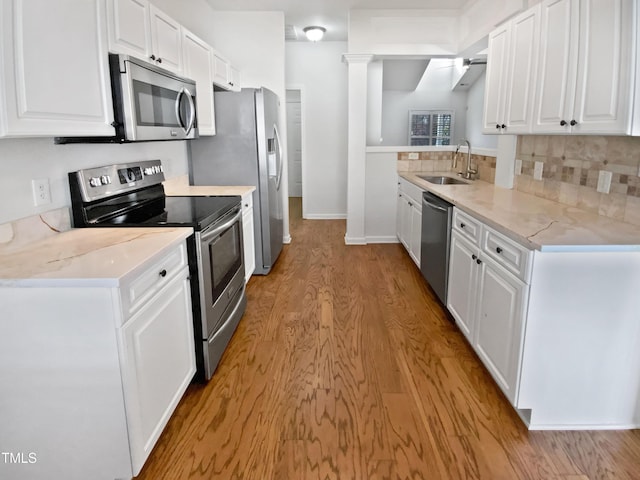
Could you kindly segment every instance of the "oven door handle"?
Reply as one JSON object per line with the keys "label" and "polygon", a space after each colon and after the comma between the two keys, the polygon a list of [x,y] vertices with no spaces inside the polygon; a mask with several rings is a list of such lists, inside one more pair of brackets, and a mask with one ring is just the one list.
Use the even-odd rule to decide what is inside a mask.
{"label": "oven door handle", "polygon": [[228,228],[235,223],[241,219],[242,215],[242,210],[239,210],[232,218],[222,224],[218,226],[212,227],[212,229],[208,231],[204,231],[201,237],[201,242],[208,242],[213,238],[219,235]]}

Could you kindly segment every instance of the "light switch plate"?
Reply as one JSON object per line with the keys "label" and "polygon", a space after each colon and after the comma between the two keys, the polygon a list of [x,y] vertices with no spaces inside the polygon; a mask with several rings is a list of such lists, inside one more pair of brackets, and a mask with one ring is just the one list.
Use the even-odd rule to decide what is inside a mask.
{"label": "light switch plate", "polygon": [[417,152],[410,152],[408,156],[409,160],[418,160],[419,158],[419,153]]}
{"label": "light switch plate", "polygon": [[32,180],[32,188],[34,200],[34,205],[37,206],[49,204],[51,203],[51,194],[50,190],[49,179],[45,178],[46,179],[36,179]]}
{"label": "light switch plate", "polygon": [[542,180],[543,171],[544,163],[540,161],[536,161],[535,164],[534,169],[534,173],[533,178],[536,180]]}
{"label": "light switch plate", "polygon": [[608,194],[610,192],[610,188],[612,179],[612,172],[600,170],[599,173],[597,187],[597,192]]}
{"label": "light switch plate", "polygon": [[516,159],[515,162],[515,175],[517,176],[522,175],[522,160],[520,159]]}

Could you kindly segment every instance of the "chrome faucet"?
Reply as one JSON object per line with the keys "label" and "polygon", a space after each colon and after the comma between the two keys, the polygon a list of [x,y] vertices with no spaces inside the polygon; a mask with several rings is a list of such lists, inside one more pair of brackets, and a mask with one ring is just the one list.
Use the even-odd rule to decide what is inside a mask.
{"label": "chrome faucet", "polygon": [[456,148],[454,158],[454,169],[457,163],[455,160],[459,151],[461,146],[466,142],[467,150],[467,155],[466,168],[464,172],[458,172],[458,176],[459,175],[466,179],[471,179],[473,175],[477,175],[478,171],[477,169],[471,169],[471,148],[470,143],[467,139],[463,139],[459,141],[459,142]]}

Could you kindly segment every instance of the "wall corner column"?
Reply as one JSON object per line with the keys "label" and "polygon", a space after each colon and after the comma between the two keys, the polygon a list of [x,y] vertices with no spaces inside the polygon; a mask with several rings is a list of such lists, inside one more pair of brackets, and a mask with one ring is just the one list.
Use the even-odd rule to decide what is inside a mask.
{"label": "wall corner column", "polygon": [[345,238],[345,244],[366,244],[365,227],[365,190],[366,156],[367,104],[368,64],[373,60],[374,56],[369,54],[344,54],[343,59],[348,65],[348,147],[347,170],[347,224]]}

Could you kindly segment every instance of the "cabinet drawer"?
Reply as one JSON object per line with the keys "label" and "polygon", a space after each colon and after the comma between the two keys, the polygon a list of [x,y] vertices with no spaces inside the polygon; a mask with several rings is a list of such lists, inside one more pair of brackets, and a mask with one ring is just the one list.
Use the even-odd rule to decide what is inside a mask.
{"label": "cabinet drawer", "polygon": [[183,243],[170,251],[158,261],[155,262],[141,274],[126,284],[121,287],[124,318],[127,318],[143,305],[146,300],[152,296],[177,274],[183,267],[187,265],[187,258],[186,245]]}
{"label": "cabinet drawer", "polygon": [[423,190],[419,187],[403,178],[399,178],[399,191],[403,192],[407,198],[412,204],[416,204],[420,210],[421,209],[422,199]]}
{"label": "cabinet drawer", "polygon": [[472,242],[476,245],[479,245],[480,239],[481,226],[480,222],[456,208],[454,208],[453,219],[453,224],[452,226],[453,230],[460,232],[463,236]]}
{"label": "cabinet drawer", "polygon": [[499,264],[504,267],[526,283],[529,283],[529,272],[531,252],[530,250],[498,232],[490,228],[485,226],[482,245],[482,250]]}

